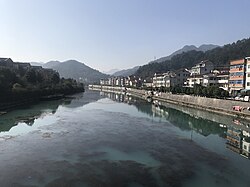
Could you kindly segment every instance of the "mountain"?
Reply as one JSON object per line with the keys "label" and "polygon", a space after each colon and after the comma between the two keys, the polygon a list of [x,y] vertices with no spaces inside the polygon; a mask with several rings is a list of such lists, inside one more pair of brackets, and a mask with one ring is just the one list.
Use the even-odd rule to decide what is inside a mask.
{"label": "mountain", "polygon": [[184,52],[192,51],[193,50],[197,51],[201,51],[205,52],[209,50],[211,50],[220,46],[217,45],[209,44],[204,44],[199,47],[194,46],[196,45],[186,45],[182,48],[174,52],[168,56],[157,59],[149,63],[159,62],[157,63],[163,62],[167,60],[169,60],[174,56],[178,54],[180,54]]}
{"label": "mountain", "polygon": [[203,51],[204,52],[214,49],[218,47],[219,47],[221,46],[210,44],[205,44],[201,45],[198,49],[198,51]]}
{"label": "mountain", "polygon": [[139,69],[139,66],[136,66],[136,67],[128,69],[121,70],[116,72],[111,75],[115,76],[123,76],[124,77],[132,75]]}
{"label": "mountain", "polygon": [[62,62],[58,61],[50,61],[44,64],[43,65],[44,68],[52,68],[53,70],[53,67],[58,65]]}
{"label": "mountain", "polygon": [[194,50],[175,55],[170,59],[159,62],[155,62],[144,65],[139,68],[134,75],[144,78],[151,77],[156,73],[161,73],[166,72],[170,70],[176,70],[182,68],[189,68],[193,66],[203,60],[209,60],[213,62],[215,66],[229,66],[229,61],[232,60],[243,58],[247,56],[250,56],[250,38],[246,39],[243,39],[238,41],[231,44],[224,45],[223,47],[217,47],[211,50],[209,50],[204,52],[201,50],[204,50],[212,46],[200,46],[200,51]]}
{"label": "mountain", "polygon": [[44,63],[40,62],[28,62],[33,66],[43,66]]}
{"label": "mountain", "polygon": [[45,66],[42,67],[51,68],[59,72],[60,76],[66,78],[72,78],[77,80],[81,80],[86,83],[90,83],[90,84],[99,82],[100,79],[104,78],[108,78],[109,76],[100,72],[99,71],[92,68],[91,68],[83,63],[79,62],[75,60],[70,60],[63,62],[55,61],[51,61],[43,65]]}
{"label": "mountain", "polygon": [[111,70],[103,72],[104,73],[110,75],[114,74],[116,72],[121,71],[118,69],[111,69]]}

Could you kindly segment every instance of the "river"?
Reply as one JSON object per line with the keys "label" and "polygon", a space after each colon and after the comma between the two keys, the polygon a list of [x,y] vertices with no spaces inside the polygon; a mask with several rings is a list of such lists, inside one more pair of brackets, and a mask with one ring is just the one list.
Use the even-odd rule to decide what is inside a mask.
{"label": "river", "polygon": [[246,122],[224,116],[216,116],[212,114],[183,107],[162,103],[153,104],[141,99],[123,94],[106,93],[95,91],[87,91],[83,94],[78,94],[71,98],[57,101],[42,102],[35,105],[26,106],[0,116],[0,186],[35,187],[45,186],[50,187],[138,187],[166,187],[170,186],[177,187],[209,187],[213,186],[224,187],[238,186],[248,187],[250,183],[250,161],[248,155],[247,148],[250,134]]}

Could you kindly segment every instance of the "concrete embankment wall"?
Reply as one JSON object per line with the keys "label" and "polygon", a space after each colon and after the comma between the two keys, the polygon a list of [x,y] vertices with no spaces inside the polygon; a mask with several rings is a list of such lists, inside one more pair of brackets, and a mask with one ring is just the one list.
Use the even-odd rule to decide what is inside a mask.
{"label": "concrete embankment wall", "polygon": [[186,95],[182,95],[166,93],[163,93],[159,96],[154,96],[154,98],[163,101],[172,103],[186,106],[204,110],[222,114],[234,116],[238,116],[244,118],[250,119],[250,111],[246,110],[241,111],[241,112],[232,110],[233,106],[240,106],[245,108],[250,107],[250,102],[246,102],[230,100],[222,99],[211,98],[195,96]]}
{"label": "concrete embankment wall", "polygon": [[[230,100],[220,99],[211,98],[195,96],[187,95],[164,93],[162,93],[158,96],[153,96],[153,99],[166,102],[180,105],[195,108],[204,110],[220,114],[223,114],[232,116],[236,116],[250,120],[250,111],[244,110],[240,112],[232,110],[233,106],[240,106],[245,108],[250,107],[250,102],[246,102]],[[92,89],[93,88],[94,88],[98,90],[109,91],[111,90],[116,91],[122,91],[125,89],[122,87],[117,87],[105,86],[93,85]],[[126,91],[131,94],[134,95],[139,96],[141,97],[145,95],[146,90],[135,89],[131,88],[127,88]]]}
{"label": "concrete embankment wall", "polygon": [[[158,96],[153,96],[153,99],[175,104],[204,110],[215,113],[227,115],[240,117],[243,118],[250,120],[250,111],[246,110],[238,111],[236,111],[232,110],[233,106],[240,106],[244,108],[250,107],[250,102],[236,101],[232,100],[220,99],[203,97],[197,96],[186,95],[176,94],[166,93],[162,93]],[[139,90],[133,89],[133,92],[137,92],[141,94],[141,93],[146,91],[142,90]]]}
{"label": "concrete embankment wall", "polygon": [[89,85],[89,88],[95,90],[101,91],[116,92],[124,92],[125,90],[125,88],[123,87],[116,87],[108,86],[94,85]]}

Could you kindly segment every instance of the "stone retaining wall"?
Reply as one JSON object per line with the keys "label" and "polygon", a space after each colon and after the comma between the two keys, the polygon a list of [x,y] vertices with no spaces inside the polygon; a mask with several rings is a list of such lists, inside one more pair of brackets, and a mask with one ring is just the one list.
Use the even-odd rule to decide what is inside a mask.
{"label": "stone retaining wall", "polygon": [[233,110],[233,106],[240,106],[244,108],[250,107],[250,102],[236,101],[232,100],[220,99],[203,97],[186,95],[182,95],[166,93],[163,93],[159,96],[154,96],[155,99],[157,99],[168,102],[187,106],[201,109],[209,111],[228,115],[232,115],[250,119],[250,111],[246,110],[241,111],[235,111]]}
{"label": "stone retaining wall", "polygon": [[[187,95],[175,94],[165,93],[161,93],[161,94],[157,96],[153,96],[153,98],[162,101],[175,104],[186,106],[190,107],[204,110],[220,114],[222,114],[244,118],[250,120],[250,111],[246,110],[241,111],[241,112],[232,110],[233,106],[240,106],[245,108],[250,107],[250,102],[236,101],[233,100],[219,99],[203,97]],[[97,85],[92,87],[104,90],[123,91],[125,91],[125,87],[121,87],[101,86]],[[126,91],[128,93],[139,96],[144,96],[146,91],[147,90],[143,90],[131,88],[126,88]]]}

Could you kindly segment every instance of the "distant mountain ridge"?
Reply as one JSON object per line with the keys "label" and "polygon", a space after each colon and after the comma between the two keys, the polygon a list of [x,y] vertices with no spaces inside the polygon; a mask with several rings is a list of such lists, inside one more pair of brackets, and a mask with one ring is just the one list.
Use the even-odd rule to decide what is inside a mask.
{"label": "distant mountain ridge", "polygon": [[119,69],[112,69],[110,70],[102,72],[109,75],[111,75],[119,71],[122,71]]}
{"label": "distant mountain ridge", "polygon": [[[85,64],[75,60],[70,60],[62,62],[54,60],[55,61],[50,61],[46,63],[38,62],[30,62],[31,65],[40,66],[44,67],[45,68],[50,68],[55,70],[58,71],[61,77],[70,78],[83,81],[83,82],[92,84],[93,83],[99,83],[100,78],[101,79],[105,79],[111,76],[124,76],[124,77],[133,75],[134,74],[141,68],[138,66],[133,67],[133,68],[121,70],[113,69],[108,72],[110,75],[105,74],[98,71],[86,65]],[[202,51],[202,52],[210,50],[219,47],[218,45],[209,44],[205,44],[198,47],[197,47],[193,45],[187,45],[182,48],[182,49],[176,51],[170,55],[156,60],[149,63],[159,63],[164,62],[170,59],[178,54],[181,54],[190,51]]]}
{"label": "distant mountain ridge", "polygon": [[41,65],[45,68],[53,68],[53,67],[58,65],[62,62],[58,61],[50,61],[44,64]]}
{"label": "distant mountain ridge", "polygon": [[[243,58],[247,56],[250,56],[250,38],[239,40],[236,42],[231,43],[233,44],[227,44],[221,47],[217,47],[213,49],[204,52],[202,51],[193,50],[185,52],[175,55],[169,60],[167,60],[159,62],[155,61],[155,62],[144,65],[139,68],[134,75],[135,75],[142,78],[146,78],[151,77],[156,73],[161,73],[166,72],[172,70],[177,70],[181,68],[189,68],[193,66],[203,60],[209,60],[213,62],[215,66],[229,66],[229,61],[232,60]],[[201,46],[200,45],[201,49],[205,50],[204,47],[205,46]]]}
{"label": "distant mountain ridge", "polygon": [[111,75],[113,76],[123,76],[124,77],[133,75],[139,68],[139,66],[135,66],[135,67],[128,69],[121,70],[116,72]]}
{"label": "distant mountain ridge", "polygon": [[167,60],[171,60],[172,57],[178,54],[180,54],[184,52],[192,51],[192,50],[205,52],[209,50],[211,50],[215,48],[220,47],[220,46],[212,44],[204,44],[202,45],[198,47],[197,47],[194,45],[186,45],[182,48],[174,52],[168,56],[157,59],[149,63],[159,62],[157,63],[163,62]]}
{"label": "distant mountain ridge", "polygon": [[86,65],[85,64],[75,60],[69,60],[67,61],[62,62],[58,61],[51,61],[44,64],[43,63],[43,67],[53,69],[59,72],[60,76],[64,77],[65,78],[71,78],[82,81],[86,83],[99,83],[100,79],[107,78],[110,76],[96,70]]}

